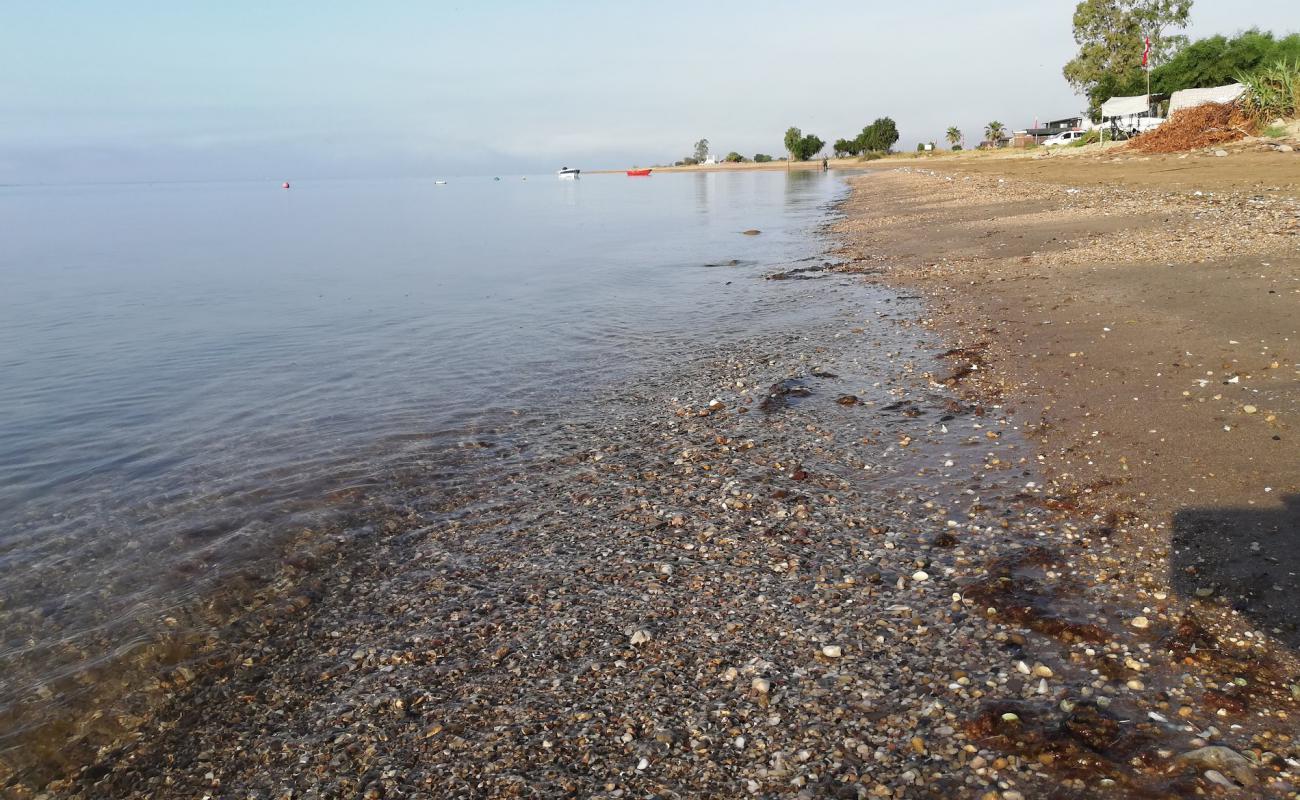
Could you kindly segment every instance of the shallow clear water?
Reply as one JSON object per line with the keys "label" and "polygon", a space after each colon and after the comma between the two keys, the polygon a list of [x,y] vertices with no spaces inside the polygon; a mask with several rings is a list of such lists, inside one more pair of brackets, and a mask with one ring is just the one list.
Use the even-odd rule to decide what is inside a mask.
{"label": "shallow clear water", "polygon": [[582,389],[689,352],[701,339],[737,335],[783,312],[760,275],[819,253],[814,230],[844,183],[835,173],[737,172],[657,175],[650,178],[590,175],[572,183],[545,176],[424,182],[301,182],[285,192],[274,183],[0,187],[0,513],[0,708],[46,683],[128,650],[155,620],[219,584],[229,567],[281,531],[310,524],[331,492],[376,480],[410,447],[455,446],[518,410],[557,409]]}

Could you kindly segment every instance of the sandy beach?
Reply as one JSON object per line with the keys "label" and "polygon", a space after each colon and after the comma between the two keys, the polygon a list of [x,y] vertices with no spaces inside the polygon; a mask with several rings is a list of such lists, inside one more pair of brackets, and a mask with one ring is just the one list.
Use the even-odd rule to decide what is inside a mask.
{"label": "sandy beach", "polygon": [[[1294,796],[1300,783],[1296,530],[1300,517],[1300,254],[1300,157],[1241,149],[1228,156],[893,161],[858,178],[830,228],[830,255],[769,274],[816,312],[794,329],[722,346],[702,341],[697,355],[581,400],[600,412],[565,426],[546,453],[494,441],[460,454],[476,478],[432,494],[433,475],[408,475],[405,500],[367,508],[363,545],[323,549],[241,622],[240,634],[199,672],[164,677],[170,700],[129,735],[44,789],[49,797],[941,797]],[[4,790],[17,798],[39,794],[12,774]]]}

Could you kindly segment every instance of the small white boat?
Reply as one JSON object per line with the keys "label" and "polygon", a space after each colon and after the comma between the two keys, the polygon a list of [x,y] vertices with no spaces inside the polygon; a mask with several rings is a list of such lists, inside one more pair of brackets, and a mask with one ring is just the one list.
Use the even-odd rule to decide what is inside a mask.
{"label": "small white boat", "polygon": [[447,184],[447,180],[436,180],[434,185],[445,185]]}
{"label": "small white boat", "polygon": [[563,167],[557,171],[558,178],[566,180],[574,180],[579,177],[580,169],[574,168]]}

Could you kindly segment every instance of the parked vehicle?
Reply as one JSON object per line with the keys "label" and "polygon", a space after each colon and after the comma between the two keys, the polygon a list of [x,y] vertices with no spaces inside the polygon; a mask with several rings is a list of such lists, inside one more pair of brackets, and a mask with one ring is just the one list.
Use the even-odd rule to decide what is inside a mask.
{"label": "parked vehicle", "polygon": [[1068,130],[1048,138],[1041,142],[1041,146],[1048,147],[1070,144],[1081,139],[1085,136],[1085,132],[1081,130]]}

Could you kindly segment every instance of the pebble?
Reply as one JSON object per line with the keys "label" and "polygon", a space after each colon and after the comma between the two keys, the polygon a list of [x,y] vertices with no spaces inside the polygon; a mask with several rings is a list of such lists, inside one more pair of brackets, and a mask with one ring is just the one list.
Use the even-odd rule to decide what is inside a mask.
{"label": "pebble", "polygon": [[826,645],[821,648],[822,655],[828,658],[840,658],[842,655],[842,648],[838,645]]}
{"label": "pebble", "polygon": [[1147,629],[1150,624],[1149,620],[1144,616],[1136,616],[1130,622],[1131,626],[1138,629]]}
{"label": "pebble", "polygon": [[1244,786],[1253,786],[1258,782],[1254,770],[1254,765],[1242,755],[1227,747],[1218,745],[1207,745],[1182,754],[1177,758],[1177,762],[1188,763],[1225,773]]}

